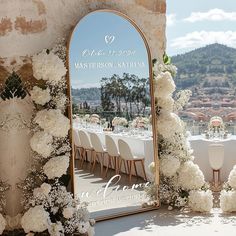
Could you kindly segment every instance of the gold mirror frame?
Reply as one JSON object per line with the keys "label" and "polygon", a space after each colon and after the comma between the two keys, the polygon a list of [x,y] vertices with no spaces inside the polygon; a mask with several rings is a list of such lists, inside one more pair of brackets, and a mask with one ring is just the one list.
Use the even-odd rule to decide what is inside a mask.
{"label": "gold mirror frame", "polygon": [[[76,27],[80,22],[83,18],[93,13],[100,12],[106,12],[113,13],[127,20],[137,31],[143,40],[145,45],[148,57],[149,67],[149,75],[150,87],[151,103],[152,125],[153,139],[153,143],[154,155],[153,160],[155,163],[155,168],[156,170],[154,180],[156,185],[159,186],[159,168],[158,147],[157,124],[157,119],[155,107],[154,87],[153,83],[153,79],[152,60],[150,48],[148,44],[147,40],[142,30],[138,27],[136,23],[126,15],[118,11],[110,9],[98,9],[100,10],[95,10],[88,13],[81,17],[81,18],[75,25],[72,30],[67,43],[67,47],[66,64],[68,71],[66,76],[67,84],[67,94],[69,98],[68,111],[68,117],[70,120],[70,135],[71,149],[72,147],[71,153],[70,164],[71,186],[71,191],[74,196],[75,192],[74,183],[75,183],[74,164],[74,153],[72,125],[73,125],[72,116],[72,98],[71,91],[70,72],[69,53],[69,49],[72,37]],[[131,211],[117,213],[99,217],[95,219],[97,222],[111,219],[140,213],[158,209],[160,206],[159,198],[156,205],[139,209]],[[157,197],[159,194],[157,191]]]}

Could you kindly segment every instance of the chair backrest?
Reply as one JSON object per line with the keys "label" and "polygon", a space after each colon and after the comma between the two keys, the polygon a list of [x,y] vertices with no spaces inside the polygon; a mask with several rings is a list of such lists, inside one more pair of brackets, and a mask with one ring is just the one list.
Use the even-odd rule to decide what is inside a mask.
{"label": "chair backrest", "polygon": [[120,155],[118,149],[118,148],[115,142],[112,137],[111,137],[108,135],[106,135],[105,138],[106,147],[107,151],[110,156],[118,157]]}
{"label": "chair backrest", "polygon": [[103,146],[99,137],[96,133],[90,133],[90,137],[91,143],[93,147],[96,152],[104,152],[104,150]]}
{"label": "chair backrest", "polygon": [[210,144],[208,147],[209,162],[212,169],[214,170],[218,170],[223,166],[224,158],[224,146],[221,144]]}
{"label": "chair backrest", "polygon": [[79,138],[81,142],[81,146],[86,149],[91,149],[93,148],[89,137],[87,133],[85,131],[81,130],[78,131],[79,135]]}
{"label": "chair backrest", "polygon": [[80,147],[81,145],[80,138],[79,140],[79,135],[77,130],[73,129],[72,133],[73,132],[72,136],[73,134],[73,141],[75,146]]}
{"label": "chair backrest", "polygon": [[127,143],[123,140],[119,139],[118,141],[118,145],[121,158],[122,158],[126,160],[133,160],[134,158],[134,157],[128,144],[129,143]]}

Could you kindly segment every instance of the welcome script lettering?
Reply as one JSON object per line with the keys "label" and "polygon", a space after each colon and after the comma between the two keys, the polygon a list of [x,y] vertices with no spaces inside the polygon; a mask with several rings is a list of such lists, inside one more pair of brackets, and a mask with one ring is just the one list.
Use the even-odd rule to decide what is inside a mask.
{"label": "welcome script lettering", "polygon": [[94,191],[96,192],[82,192],[80,198],[89,198],[92,194],[96,194],[96,196],[102,196],[104,200],[105,199],[112,194],[113,194],[120,190],[123,191],[129,191],[136,190],[140,188],[144,190],[144,189],[150,185],[150,182],[135,184],[134,184],[130,186],[125,185],[122,187],[119,183],[121,179],[121,175],[116,175],[111,178],[110,179],[103,188],[101,188]]}

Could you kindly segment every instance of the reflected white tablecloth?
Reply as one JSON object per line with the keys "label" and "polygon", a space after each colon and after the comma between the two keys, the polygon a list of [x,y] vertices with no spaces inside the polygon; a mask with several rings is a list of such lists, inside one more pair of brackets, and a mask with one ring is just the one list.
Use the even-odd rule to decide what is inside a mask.
{"label": "reflected white tablecloth", "polygon": [[[153,139],[140,136],[130,136],[123,134],[118,134],[111,132],[107,132],[95,131],[87,129],[82,129],[89,133],[93,132],[97,134],[99,137],[103,145],[105,146],[105,135],[107,135],[111,136],[118,146],[118,140],[121,139],[127,142],[129,145],[133,154],[145,158],[145,168],[146,174],[148,179],[151,179],[152,175],[148,167],[151,162],[153,162],[154,153],[153,146]],[[141,163],[136,163],[138,175],[143,176],[142,168],[141,167]],[[78,131],[79,129],[80,128],[74,127],[74,129]]]}
{"label": "reflected white tablecloth", "polygon": [[224,162],[223,166],[221,170],[221,180],[223,181],[227,181],[228,177],[229,174],[233,167],[236,163],[236,136],[230,136],[229,138],[225,139],[205,139],[203,136],[199,135],[197,136],[193,136],[189,138],[189,140],[191,144],[191,146],[194,151],[194,157],[195,155],[194,163],[198,164],[204,175],[207,181],[211,181],[212,179],[212,170],[209,163],[208,154],[208,146],[211,144],[215,143],[219,143],[224,145]]}

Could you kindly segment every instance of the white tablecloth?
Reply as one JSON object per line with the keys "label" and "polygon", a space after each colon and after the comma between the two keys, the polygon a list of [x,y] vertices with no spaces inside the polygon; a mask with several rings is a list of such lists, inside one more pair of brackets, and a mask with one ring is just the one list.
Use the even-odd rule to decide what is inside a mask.
{"label": "white tablecloth", "polygon": [[[110,132],[103,132],[88,130],[84,130],[89,133],[94,132],[99,136],[99,137],[104,146],[105,146],[105,136],[106,134],[110,136],[111,136],[118,146],[118,140],[121,139],[127,142],[129,145],[133,154],[145,158],[145,168],[146,174],[148,179],[150,179],[152,175],[148,167],[151,162],[153,162],[154,158],[153,143],[153,139],[151,138],[147,138],[140,136],[130,136],[123,134],[117,134]],[[143,171],[142,173],[141,163],[136,163],[138,175],[139,175],[143,177]],[[77,127],[75,129],[78,131]]]}
{"label": "white tablecloth", "polygon": [[233,167],[236,163],[236,136],[230,136],[230,137],[226,139],[216,140],[206,139],[199,135],[200,136],[193,136],[189,138],[191,145],[192,149],[194,150],[194,154],[195,158],[194,163],[198,164],[204,175],[207,181],[211,181],[212,179],[212,170],[209,163],[208,154],[208,146],[211,144],[216,143],[223,144],[224,146],[224,162],[223,166],[221,170],[221,180],[223,181],[227,181],[228,177],[229,174]]}

